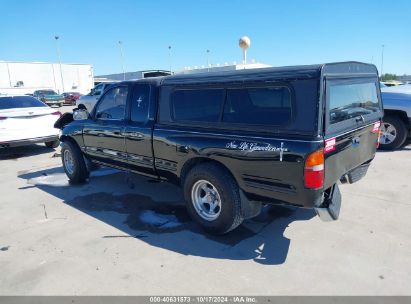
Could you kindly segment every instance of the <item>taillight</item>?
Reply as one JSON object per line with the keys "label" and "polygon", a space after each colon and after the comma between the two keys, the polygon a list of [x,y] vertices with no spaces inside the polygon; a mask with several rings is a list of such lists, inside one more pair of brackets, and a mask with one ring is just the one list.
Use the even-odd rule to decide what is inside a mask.
{"label": "taillight", "polygon": [[312,153],[308,156],[305,162],[304,173],[304,183],[306,188],[314,189],[318,189],[323,187],[324,181],[324,154],[323,150],[319,150]]}
{"label": "taillight", "polygon": [[376,147],[378,150],[380,143],[381,129],[382,128],[379,128],[378,133],[376,145]]}
{"label": "taillight", "polygon": [[374,123],[373,128],[371,132],[374,133],[379,133],[380,128],[381,124],[381,123],[382,122],[378,121]]}
{"label": "taillight", "polygon": [[55,115],[62,116],[62,113],[59,111],[57,111],[50,114]]}

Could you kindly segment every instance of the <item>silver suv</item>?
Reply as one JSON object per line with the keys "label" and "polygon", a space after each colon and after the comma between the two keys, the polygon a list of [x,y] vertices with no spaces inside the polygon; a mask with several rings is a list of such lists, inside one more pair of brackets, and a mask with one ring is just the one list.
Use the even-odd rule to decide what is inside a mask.
{"label": "silver suv", "polygon": [[112,82],[108,83],[101,83],[97,85],[91,90],[89,94],[81,96],[76,102],[76,107],[81,108],[85,109],[89,112],[91,112],[98,100],[102,94],[107,88],[113,84]]}

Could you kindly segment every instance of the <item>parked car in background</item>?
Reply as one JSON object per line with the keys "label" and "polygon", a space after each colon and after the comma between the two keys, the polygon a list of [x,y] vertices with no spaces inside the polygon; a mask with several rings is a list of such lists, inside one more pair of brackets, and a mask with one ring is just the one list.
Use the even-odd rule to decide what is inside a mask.
{"label": "parked car in background", "polygon": [[46,90],[38,90],[34,91],[33,96],[39,100],[50,106],[56,105],[60,107],[63,105],[64,101],[64,96],[55,92],[54,90],[48,89]]}
{"label": "parked car in background", "polygon": [[382,83],[386,84],[384,85],[388,87],[395,86],[403,85],[404,83],[400,81],[394,80],[388,80],[390,81],[385,81]]}
{"label": "parked car in background", "polygon": [[81,97],[81,94],[78,92],[65,92],[64,94],[63,92],[64,99],[66,104],[75,105],[76,105],[76,101]]}
{"label": "parked car in background", "polygon": [[113,84],[114,83],[101,83],[97,85],[90,91],[90,93],[89,94],[81,96],[76,102],[76,106],[79,108],[87,109],[87,111],[91,112],[98,100],[102,94],[107,88]]}
{"label": "parked car in background", "polygon": [[58,138],[59,134],[59,130],[54,128],[54,124],[61,115],[61,113],[56,111],[37,99],[29,96],[21,95],[23,96],[0,96],[0,148],[5,148],[26,145],[33,143],[45,143],[46,147],[54,148],[58,146],[59,142]]}
{"label": "parked car in background", "polygon": [[384,108],[384,116],[381,128],[380,143],[380,149],[393,150],[400,148],[411,135],[411,85],[403,85],[401,86],[382,88],[381,92]]}

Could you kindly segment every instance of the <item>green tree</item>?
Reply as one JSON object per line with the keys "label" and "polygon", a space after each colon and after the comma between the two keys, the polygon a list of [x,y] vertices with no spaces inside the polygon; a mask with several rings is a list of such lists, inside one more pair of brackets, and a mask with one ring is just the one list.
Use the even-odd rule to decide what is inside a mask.
{"label": "green tree", "polygon": [[398,80],[398,76],[395,74],[386,73],[382,75],[381,80],[384,81],[394,80]]}

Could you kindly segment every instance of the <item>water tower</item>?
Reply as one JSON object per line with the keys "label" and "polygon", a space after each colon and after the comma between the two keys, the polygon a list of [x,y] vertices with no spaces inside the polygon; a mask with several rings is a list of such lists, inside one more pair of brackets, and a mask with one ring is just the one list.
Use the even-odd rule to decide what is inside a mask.
{"label": "water tower", "polygon": [[240,38],[239,43],[240,48],[243,50],[243,63],[245,66],[246,62],[247,50],[250,46],[251,42],[249,37],[245,36],[244,36]]}

